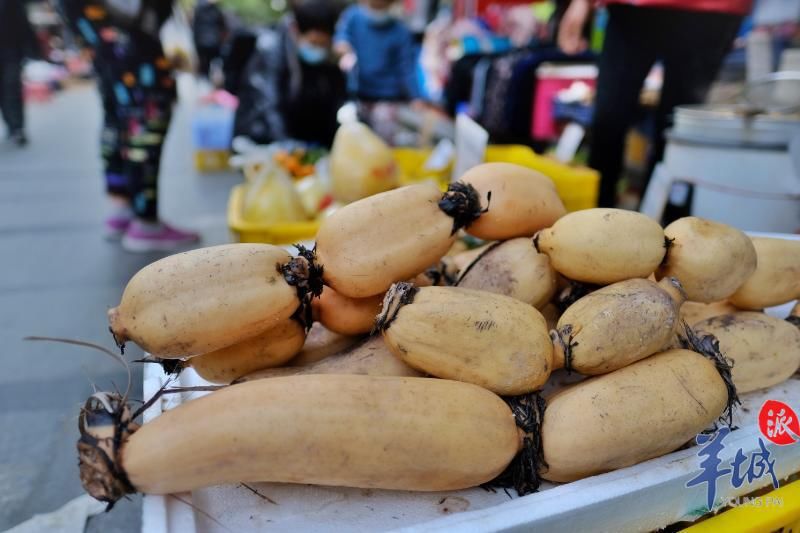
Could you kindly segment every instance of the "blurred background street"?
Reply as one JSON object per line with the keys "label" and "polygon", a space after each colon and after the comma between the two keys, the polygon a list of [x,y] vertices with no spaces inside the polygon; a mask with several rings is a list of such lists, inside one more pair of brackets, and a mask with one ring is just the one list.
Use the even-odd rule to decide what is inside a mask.
{"label": "blurred background street", "polygon": [[[110,348],[114,346],[104,318],[106,310],[117,303],[126,282],[137,270],[161,256],[157,254],[133,254],[123,251],[118,243],[106,242],[101,235],[104,196],[97,142],[101,120],[99,99],[93,86],[89,82],[62,91],[49,102],[28,105],[30,145],[23,149],[0,145],[0,324],[0,337],[3,343],[0,360],[5,371],[0,374],[0,422],[5,429],[0,434],[0,532],[39,513],[50,512],[83,493],[78,474],[76,450],[69,443],[77,441],[77,416],[81,403],[91,394],[93,384],[100,390],[125,386],[125,372],[108,358],[92,350],[63,345],[22,341],[24,335],[56,336],[91,341]],[[227,198],[231,187],[240,180],[234,173],[197,174],[192,166],[189,122],[192,98],[183,98],[177,108],[165,151],[161,185],[163,205],[175,223],[201,232],[206,246],[229,241],[225,216]],[[140,527],[140,498],[119,502],[113,513],[92,518],[87,531],[138,531]],[[141,396],[141,368],[134,364],[133,398]],[[193,88],[193,79],[181,87]]]}

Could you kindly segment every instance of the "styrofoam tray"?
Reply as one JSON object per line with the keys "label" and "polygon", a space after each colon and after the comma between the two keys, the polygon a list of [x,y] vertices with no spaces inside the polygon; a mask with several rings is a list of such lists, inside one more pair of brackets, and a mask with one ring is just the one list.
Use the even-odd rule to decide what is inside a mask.
{"label": "styrofoam tray", "polygon": [[[270,483],[251,484],[262,496],[257,495],[241,485],[211,487],[173,496],[145,496],[142,529],[143,533],[286,531],[502,531],[527,531],[533,528],[544,531],[648,531],[681,521],[691,521],[702,515],[706,499],[705,486],[684,487],[700,470],[696,446],[624,469],[562,485],[544,484],[538,493],[519,498],[500,491],[493,493],[481,489],[436,493],[418,493]],[[765,399],[776,399],[800,409],[800,379],[793,378],[768,390],[742,395],[742,407],[737,411],[735,423],[739,428],[728,436],[720,459],[730,461],[740,447],[747,456],[758,449],[757,415]],[[777,476],[782,479],[800,470],[800,445],[770,446]],[[749,493],[770,483],[770,478],[766,476],[736,489],[724,478],[717,485],[717,502]],[[204,393],[163,396],[145,415],[145,423],[167,410]],[[157,365],[146,365],[143,396],[150,397],[163,385],[165,377]],[[193,386],[205,384],[192,370],[183,373],[175,386]],[[785,318],[791,305],[769,310],[775,316]],[[575,438],[580,438],[580,428],[575,428]]]}

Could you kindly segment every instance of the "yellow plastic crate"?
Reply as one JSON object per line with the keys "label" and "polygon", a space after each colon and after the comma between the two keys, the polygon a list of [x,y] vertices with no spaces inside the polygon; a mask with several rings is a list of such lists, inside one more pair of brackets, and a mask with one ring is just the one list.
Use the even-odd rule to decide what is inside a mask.
{"label": "yellow plastic crate", "polygon": [[800,481],[796,481],[762,496],[755,497],[747,504],[732,508],[686,529],[685,531],[695,533],[738,532],[749,532],[756,533],[781,530],[795,532],[800,531]]}
{"label": "yellow plastic crate", "polygon": [[492,145],[487,148],[486,157],[486,162],[506,162],[521,165],[538,171],[549,177],[554,181],[557,190],[568,211],[574,211],[596,207],[598,197],[600,177],[598,171],[585,167],[574,167],[537,154],[527,146],[517,145]]}
{"label": "yellow plastic crate", "polygon": [[[599,184],[599,175],[596,171],[583,167],[572,167],[539,155],[528,147],[520,145],[492,145],[487,148],[486,157],[487,162],[506,162],[518,164],[538,171],[550,177],[555,183],[558,192],[568,211],[573,211],[596,207]],[[228,211],[228,221],[230,229],[240,242],[260,242],[276,244],[290,244],[301,241],[313,239],[319,227],[319,221],[273,224],[259,224],[246,221],[242,218],[244,188],[240,185],[233,189],[229,200]],[[405,185],[433,178],[445,190],[449,181],[450,168],[437,172],[423,171],[423,166],[430,154],[430,150],[406,148],[395,148],[393,152],[401,173],[401,183]]]}
{"label": "yellow plastic crate", "polygon": [[[596,207],[598,196],[600,177],[598,172],[590,168],[570,166],[537,154],[529,147],[521,145],[491,145],[487,147],[486,162],[504,162],[518,164],[538,171],[550,177],[554,182],[558,192],[568,211],[574,211]],[[422,167],[430,154],[430,150],[404,148],[393,150],[402,174],[401,183],[408,184],[431,178],[435,178],[445,190],[449,179],[450,167],[440,172],[425,172]]]}
{"label": "yellow plastic crate", "polygon": [[408,148],[393,148],[393,152],[395,160],[400,170],[400,181],[402,185],[407,185],[430,179],[436,180],[442,190],[446,190],[450,180],[451,165],[446,168],[439,171],[428,171],[423,168],[432,151],[431,150]]}
{"label": "yellow plastic crate", "polygon": [[198,172],[221,172],[229,169],[229,164],[230,152],[227,150],[196,150],[194,153],[194,159],[195,167]]}
{"label": "yellow plastic crate", "polygon": [[228,223],[232,232],[239,242],[252,243],[292,244],[314,238],[319,228],[319,221],[278,223],[272,224],[260,224],[247,221],[242,217],[244,201],[244,185],[237,185],[232,189],[228,205]]}

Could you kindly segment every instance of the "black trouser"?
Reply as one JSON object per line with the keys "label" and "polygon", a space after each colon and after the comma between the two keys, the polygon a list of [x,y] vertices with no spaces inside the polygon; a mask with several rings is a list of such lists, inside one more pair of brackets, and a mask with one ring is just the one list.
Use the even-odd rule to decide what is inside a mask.
{"label": "black trouser", "polygon": [[0,49],[0,111],[8,129],[11,133],[24,130],[24,114],[22,88],[22,80],[21,76],[22,64],[20,58],[7,55]]}
{"label": "black trouser", "polygon": [[220,46],[214,46],[210,47],[206,46],[196,45],[196,50],[198,58],[198,73],[202,76],[210,79],[211,62],[220,56]]}
{"label": "black trouser", "polygon": [[664,79],[660,101],[656,114],[656,132],[650,159],[648,178],[653,167],[662,157],[665,145],[664,130],[670,126],[674,107],[680,105],[700,103],[704,100],[737,33],[742,17],[737,15],[683,10],[638,7],[617,4],[608,7],[609,17],[603,50],[599,60],[599,72],[589,165],[600,172],[602,178],[599,201],[600,206],[611,207],[615,204],[617,184],[622,168],[626,135],[637,109],[641,89],[648,72],[657,60],[663,61]]}

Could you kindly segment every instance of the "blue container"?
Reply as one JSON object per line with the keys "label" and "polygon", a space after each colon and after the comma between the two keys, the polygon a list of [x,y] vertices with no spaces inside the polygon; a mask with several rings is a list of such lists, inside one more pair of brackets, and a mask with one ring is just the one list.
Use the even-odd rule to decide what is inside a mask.
{"label": "blue container", "polygon": [[229,150],[232,141],[234,118],[234,111],[220,106],[204,106],[197,110],[192,121],[192,136],[194,148],[198,150]]}
{"label": "blue container", "polygon": [[555,120],[576,122],[585,127],[590,127],[594,111],[593,106],[580,103],[564,103],[555,98],[553,106],[553,115]]}

